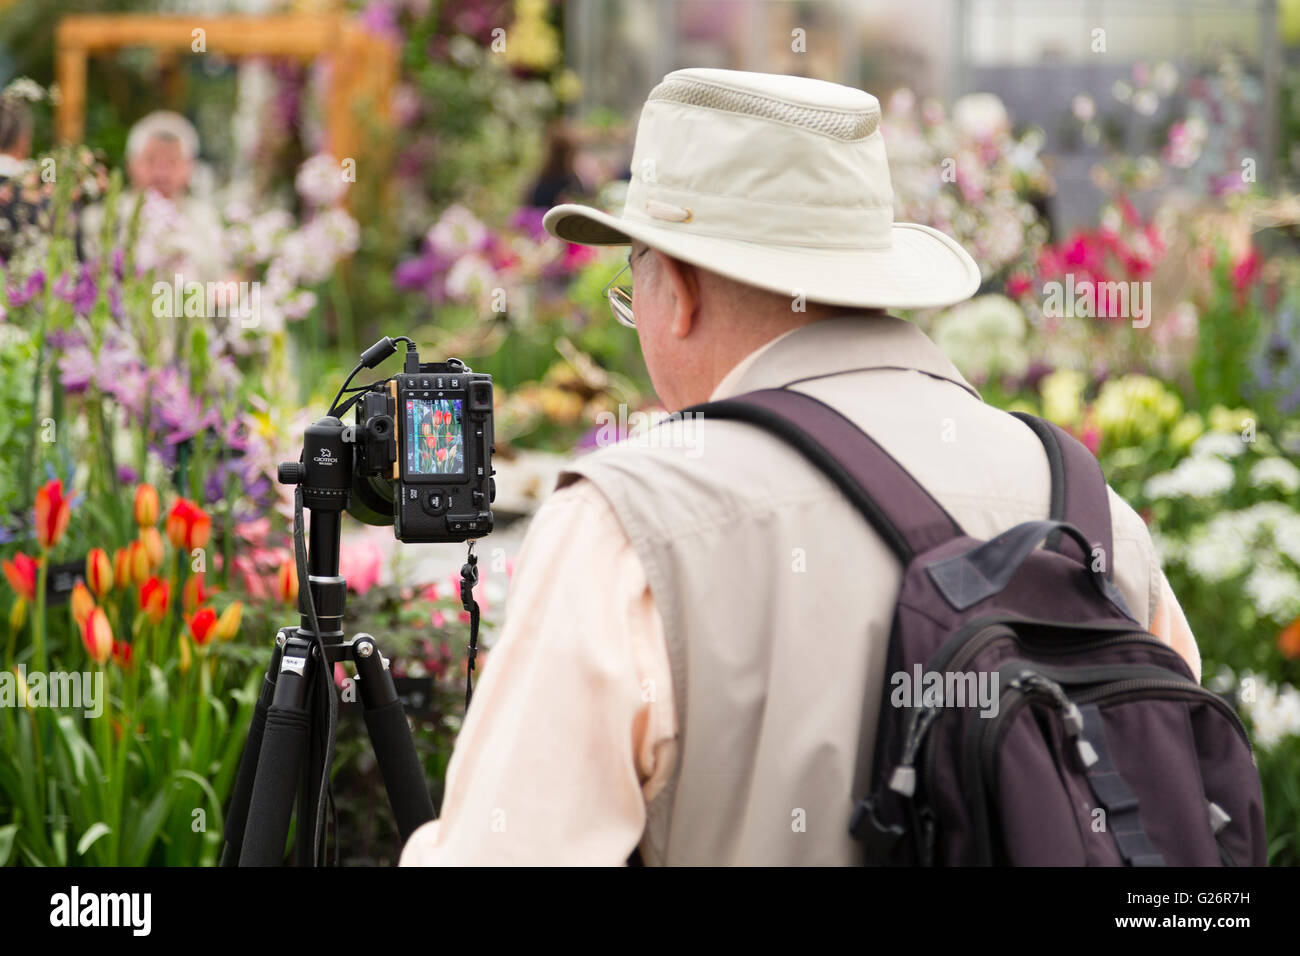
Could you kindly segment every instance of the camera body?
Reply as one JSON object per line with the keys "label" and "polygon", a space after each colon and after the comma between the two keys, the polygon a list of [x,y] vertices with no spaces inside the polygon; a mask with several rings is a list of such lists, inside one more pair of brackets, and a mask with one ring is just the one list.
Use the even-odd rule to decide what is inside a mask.
{"label": "camera body", "polygon": [[356,405],[356,424],[350,430],[355,449],[353,492],[349,510],[362,521],[375,524],[392,522],[397,540],[409,543],[458,542],[487,535],[494,525],[490,505],[495,496],[492,380],[490,375],[470,372],[461,362],[419,364],[362,394]]}

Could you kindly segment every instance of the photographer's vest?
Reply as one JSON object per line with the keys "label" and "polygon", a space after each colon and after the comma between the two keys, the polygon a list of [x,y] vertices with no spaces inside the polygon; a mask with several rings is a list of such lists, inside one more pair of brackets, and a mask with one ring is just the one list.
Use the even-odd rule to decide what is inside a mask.
{"label": "photographer's vest", "polygon": [[[560,481],[588,478],[608,497],[643,565],[668,641],[679,733],[677,766],[671,783],[650,803],[641,854],[648,864],[849,864],[862,859],[846,829],[854,797],[865,789],[884,680],[884,656],[902,571],[892,554],[827,479],[782,442],[740,422],[707,421],[677,431],[677,445],[632,439],[580,459]],[[983,402],[936,346],[917,328],[893,317],[863,317],[822,320],[782,337],[752,356],[724,380],[713,398],[787,384],[832,405],[868,432],[925,486],[971,535],[984,538],[1048,513],[1049,472],[1042,446],[1026,425]],[[1160,579],[1148,532],[1136,514],[1113,495],[1115,578],[1136,618],[1148,623]]]}

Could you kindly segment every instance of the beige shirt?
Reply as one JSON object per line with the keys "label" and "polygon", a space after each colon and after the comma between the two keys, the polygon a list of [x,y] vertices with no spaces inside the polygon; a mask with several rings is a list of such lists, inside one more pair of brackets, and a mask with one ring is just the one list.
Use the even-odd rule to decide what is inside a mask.
{"label": "beige shirt", "polygon": [[[416,830],[403,851],[401,865],[586,864],[621,865],[642,839],[647,805],[670,780],[677,757],[677,723],[663,623],[653,601],[642,565],[607,500],[589,482],[581,481],[557,491],[537,513],[525,539],[510,592],[506,625],[493,649],[449,765],[441,818]],[[1160,596],[1149,629],[1181,652],[1200,680],[1200,657],[1180,606],[1160,573]],[[719,383],[711,398],[731,396],[746,369],[778,338],[747,357]]]}

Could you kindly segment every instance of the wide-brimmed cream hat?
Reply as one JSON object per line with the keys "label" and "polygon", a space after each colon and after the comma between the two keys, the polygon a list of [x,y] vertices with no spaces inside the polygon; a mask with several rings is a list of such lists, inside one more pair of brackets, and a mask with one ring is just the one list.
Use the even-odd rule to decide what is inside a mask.
{"label": "wide-brimmed cream hat", "polygon": [[903,309],[947,306],[972,296],[980,284],[980,270],[955,239],[924,225],[894,222],[892,186],[880,127],[881,113],[878,99],[862,91],[824,81],[781,75],[698,68],[674,71],[650,92],[639,121],[625,206],[621,217],[575,203],[556,206],[544,216],[545,229],[562,240],[589,245],[625,244],[637,240],[674,257],[756,287],[831,305]]}

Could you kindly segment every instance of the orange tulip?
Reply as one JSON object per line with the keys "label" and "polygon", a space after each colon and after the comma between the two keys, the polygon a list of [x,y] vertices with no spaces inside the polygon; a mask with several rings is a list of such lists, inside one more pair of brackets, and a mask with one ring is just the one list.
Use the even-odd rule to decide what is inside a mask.
{"label": "orange tulip", "polygon": [[70,510],[67,500],[63,494],[62,481],[57,479],[46,483],[37,493],[35,507],[36,528],[38,540],[41,550],[48,551],[56,545],[65,531],[70,519]]}
{"label": "orange tulip", "polygon": [[159,623],[163,618],[168,610],[170,594],[170,584],[155,577],[151,577],[141,587],[139,597],[139,607],[154,624]]}
{"label": "orange tulip", "polygon": [[160,499],[157,491],[151,484],[143,483],[136,488],[134,503],[134,519],[140,528],[153,527],[157,523],[160,511]]}
{"label": "orange tulip", "polygon": [[143,541],[137,539],[130,544],[128,561],[132,583],[143,584],[150,576],[152,568],[147,548]]}
{"label": "orange tulip", "polygon": [[164,559],[164,546],[161,534],[156,527],[148,526],[140,530],[139,539],[145,546],[151,569],[155,571],[162,567]]}
{"label": "orange tulip", "polygon": [[8,582],[18,596],[29,602],[34,601],[37,582],[38,561],[22,553],[17,553],[12,562],[7,560],[2,562],[4,574]]}
{"label": "orange tulip", "polygon": [[70,596],[70,603],[74,619],[79,629],[84,628],[86,620],[95,608],[95,602],[92,593],[82,582],[78,581],[74,586]]}
{"label": "orange tulip", "polygon": [[196,573],[187,580],[184,586],[182,596],[182,606],[187,613],[193,613],[196,609],[207,601],[211,593],[205,588],[205,575],[201,573]]}
{"label": "orange tulip", "polygon": [[96,607],[91,611],[82,627],[82,639],[92,659],[101,665],[107,662],[113,651],[113,635],[105,611],[101,608]]}
{"label": "orange tulip", "polygon": [[101,598],[112,590],[114,583],[114,567],[105,550],[101,548],[93,548],[88,552],[86,567],[86,581],[91,591],[97,596]]}
{"label": "orange tulip", "polygon": [[279,569],[277,576],[277,594],[282,603],[291,604],[296,602],[299,589],[299,584],[296,564],[292,559],[283,563]]}
{"label": "orange tulip", "polygon": [[1300,659],[1300,616],[1279,634],[1277,641],[1279,650],[1284,658],[1294,660]]}
{"label": "orange tulip", "polygon": [[113,557],[114,583],[117,588],[124,589],[130,586],[133,582],[129,547],[115,549]]}
{"label": "orange tulip", "polygon": [[217,622],[215,637],[224,642],[233,639],[239,631],[242,615],[242,602],[234,601],[221,614]]}
{"label": "orange tulip", "polygon": [[200,648],[204,647],[216,633],[218,622],[218,618],[214,609],[210,607],[203,607],[188,620],[190,634],[196,645]]}

